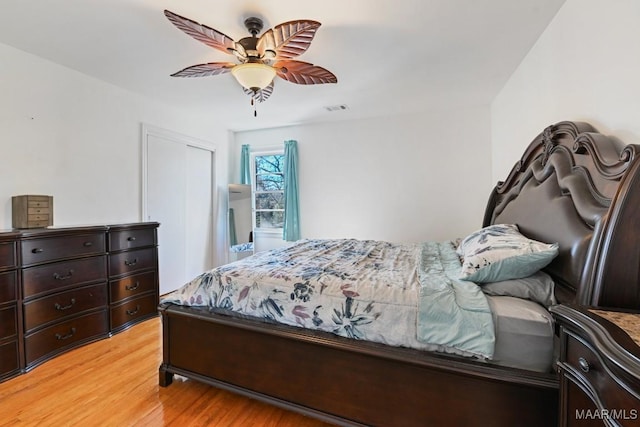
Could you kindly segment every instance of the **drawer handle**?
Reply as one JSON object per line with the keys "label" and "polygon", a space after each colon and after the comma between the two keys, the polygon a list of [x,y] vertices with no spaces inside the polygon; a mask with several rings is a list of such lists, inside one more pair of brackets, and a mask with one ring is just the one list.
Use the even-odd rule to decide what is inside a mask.
{"label": "drawer handle", "polygon": [[127,260],[124,261],[124,262],[126,266],[134,266],[138,262],[137,258],[136,258],[131,261]]}
{"label": "drawer handle", "polygon": [[93,246],[93,242],[89,241],[87,241],[83,243],[84,248],[85,247],[89,247]]}
{"label": "drawer handle", "polygon": [[68,273],[67,275],[61,275],[57,273],[54,273],[53,276],[55,280],[66,280],[72,277],[74,271],[71,268]]}
{"label": "drawer handle", "polygon": [[134,315],[138,313],[140,309],[140,305],[136,305],[136,308],[133,310],[126,310],[127,315],[133,316]]}
{"label": "drawer handle", "polygon": [[125,288],[128,291],[132,291],[138,289],[139,285],[139,281],[136,281],[135,284],[131,285],[126,285]]}
{"label": "drawer handle", "polygon": [[72,327],[69,333],[65,335],[62,335],[58,333],[55,334],[56,339],[59,340],[65,340],[74,336],[76,332],[76,328],[74,327]]}
{"label": "drawer handle", "polygon": [[582,357],[580,357],[578,361],[579,366],[582,371],[586,373],[589,372],[590,368],[589,362],[584,358]]}
{"label": "drawer handle", "polygon": [[45,250],[41,248],[35,248],[30,251],[35,254],[40,253],[41,253]]}
{"label": "drawer handle", "polygon": [[131,236],[126,239],[129,241],[135,241],[136,239],[136,237],[132,236]]}
{"label": "drawer handle", "polygon": [[70,300],[70,304],[66,305],[67,306],[61,306],[58,302],[57,304],[56,302],[54,306],[56,310],[63,311],[71,308],[76,302],[75,298],[73,298]]}

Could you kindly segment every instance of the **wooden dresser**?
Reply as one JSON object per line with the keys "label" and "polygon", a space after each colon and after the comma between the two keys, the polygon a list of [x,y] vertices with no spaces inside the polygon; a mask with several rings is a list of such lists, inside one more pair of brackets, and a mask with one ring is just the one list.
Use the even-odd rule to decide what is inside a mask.
{"label": "wooden dresser", "polygon": [[126,225],[115,225],[109,226],[109,239],[108,243],[109,255],[109,276],[110,330],[116,332],[124,329],[135,323],[156,315],[159,297],[158,291],[157,227],[149,224],[130,224]]}
{"label": "wooden dresser", "polygon": [[0,380],[25,372],[61,353],[93,341],[107,337],[145,319],[157,315],[158,292],[157,237],[158,222],[128,224],[20,230],[0,234]]}
{"label": "wooden dresser", "polygon": [[634,313],[599,310],[573,306],[556,306],[551,308],[559,326],[560,348],[558,367],[560,378],[560,426],[640,426],[640,313]]}
{"label": "wooden dresser", "polygon": [[0,381],[18,374],[21,368],[20,357],[21,351],[20,326],[21,308],[18,301],[19,289],[19,277],[17,273],[18,261],[18,233],[1,233],[0,238]]}
{"label": "wooden dresser", "polygon": [[108,321],[106,227],[84,227],[78,228],[44,229],[23,232],[21,238],[21,273],[25,355],[25,367],[27,371],[58,353],[99,338],[103,338],[109,335]]}

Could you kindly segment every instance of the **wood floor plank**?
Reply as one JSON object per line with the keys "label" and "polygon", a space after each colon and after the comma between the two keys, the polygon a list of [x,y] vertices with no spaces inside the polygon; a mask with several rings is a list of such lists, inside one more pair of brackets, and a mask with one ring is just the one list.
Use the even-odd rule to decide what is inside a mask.
{"label": "wood floor plank", "polygon": [[152,318],[112,337],[82,347],[61,355],[35,368],[30,372],[0,384],[0,426],[112,426],[116,427],[137,426],[212,426],[321,427],[329,424],[261,402],[177,376],[169,387],[163,388],[158,385],[158,370],[161,360],[161,318]]}

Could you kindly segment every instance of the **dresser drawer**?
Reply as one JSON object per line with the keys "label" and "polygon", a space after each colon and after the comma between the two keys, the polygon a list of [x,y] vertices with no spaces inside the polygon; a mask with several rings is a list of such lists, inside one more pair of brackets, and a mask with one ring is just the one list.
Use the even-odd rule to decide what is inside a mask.
{"label": "dresser drawer", "polygon": [[15,306],[12,306],[0,309],[0,340],[7,338],[12,337],[17,335],[17,312]]}
{"label": "dresser drawer", "polygon": [[60,320],[66,317],[90,310],[106,307],[107,303],[107,299],[106,284],[102,283],[71,290],[32,300],[24,305],[24,314],[25,330],[27,333],[33,329],[51,322]]}
{"label": "dresser drawer", "polygon": [[154,271],[130,276],[110,282],[110,289],[111,303],[116,303],[125,299],[149,292],[155,292],[157,286],[156,283],[156,272]]}
{"label": "dresser drawer", "polygon": [[47,356],[66,350],[95,338],[108,335],[108,327],[107,310],[89,314],[50,326],[30,335],[25,337],[25,354],[27,366]]}
{"label": "dresser drawer", "polygon": [[134,250],[110,255],[109,266],[109,276],[116,276],[133,273],[134,272],[149,269],[157,269],[157,264],[156,255],[157,251],[155,247],[150,248]]}
{"label": "dresser drawer", "polygon": [[566,360],[563,367],[570,379],[590,389],[589,394],[595,394],[601,402],[604,408],[615,409],[621,410],[626,409],[636,408],[638,404],[638,399],[629,393],[623,385],[624,383],[605,367],[603,363],[591,346],[582,341],[571,333],[567,333]]}
{"label": "dresser drawer", "polygon": [[157,311],[158,300],[156,294],[153,294],[145,296],[139,297],[128,301],[124,303],[111,308],[111,330],[116,329],[132,322],[156,315]]}
{"label": "dresser drawer", "polygon": [[52,197],[50,196],[28,195],[30,196],[23,196],[26,203],[28,209],[32,209],[36,208],[41,209],[49,209],[52,205]]}
{"label": "dresser drawer", "polygon": [[12,341],[4,344],[0,344],[0,378],[8,374],[10,374],[19,370],[18,345],[17,341]]}
{"label": "dresser drawer", "polygon": [[28,299],[37,296],[62,290],[66,288],[103,281],[107,278],[106,255],[93,257],[61,262],[34,267],[24,269],[22,275],[23,299]]}
{"label": "dresser drawer", "polygon": [[23,265],[29,265],[82,256],[94,255],[105,253],[106,249],[106,245],[105,240],[106,236],[106,232],[98,232],[94,233],[49,237],[22,240],[21,252]]}
{"label": "dresser drawer", "polygon": [[28,221],[23,228],[44,228],[49,226],[50,224],[46,221],[36,220],[34,221]]}
{"label": "dresser drawer", "polygon": [[115,231],[109,231],[109,251],[117,251],[149,246],[156,246],[156,237],[155,226],[154,228],[144,229],[135,229]]}
{"label": "dresser drawer", "polygon": [[36,204],[43,204],[41,203],[36,202],[32,205],[28,206],[27,211],[27,215],[28,213],[29,217],[34,216],[46,216],[48,220],[49,215],[52,213],[51,209],[47,206],[36,206]]}
{"label": "dresser drawer", "polygon": [[48,214],[42,213],[37,213],[32,214],[29,214],[27,217],[29,223],[38,222],[48,223],[49,221],[50,216]]}
{"label": "dresser drawer", "polygon": [[0,269],[12,268],[16,267],[17,263],[17,249],[16,242],[0,242]]}
{"label": "dresser drawer", "polygon": [[15,301],[17,298],[17,271],[8,271],[10,272],[0,273],[0,304]]}

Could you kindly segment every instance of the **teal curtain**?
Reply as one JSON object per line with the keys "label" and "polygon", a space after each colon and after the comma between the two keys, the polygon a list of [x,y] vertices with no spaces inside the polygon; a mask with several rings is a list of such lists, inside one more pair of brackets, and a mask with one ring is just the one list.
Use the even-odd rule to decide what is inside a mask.
{"label": "teal curtain", "polygon": [[234,210],[233,208],[229,208],[228,212],[229,234],[229,239],[230,241],[228,245],[233,246],[237,244],[237,239],[236,228]]}
{"label": "teal curtain", "polygon": [[240,170],[240,184],[251,184],[250,157],[250,145],[244,144],[241,149]]}
{"label": "teal curtain", "polygon": [[294,140],[285,141],[284,162],[284,204],[285,210],[284,215],[283,238],[286,241],[295,241],[300,239],[299,199],[298,184],[298,157],[297,142]]}

